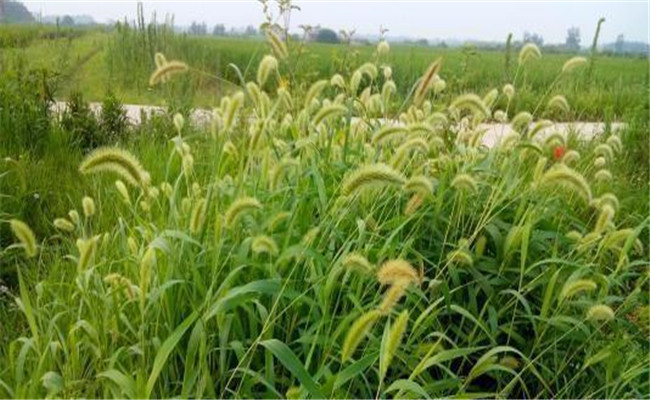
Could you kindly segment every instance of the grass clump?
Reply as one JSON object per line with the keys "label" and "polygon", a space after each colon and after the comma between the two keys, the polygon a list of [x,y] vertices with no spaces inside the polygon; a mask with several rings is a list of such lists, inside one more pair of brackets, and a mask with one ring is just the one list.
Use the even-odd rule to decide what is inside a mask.
{"label": "grass clump", "polygon": [[[648,251],[636,241],[648,231],[648,219],[637,192],[620,177],[642,174],[627,163],[628,137],[610,135],[585,144],[572,137],[553,137],[548,143],[527,131],[530,124],[548,125],[534,109],[508,109],[507,104],[528,93],[516,74],[510,88],[487,96],[444,94],[460,82],[449,78],[444,91],[435,91],[434,75],[444,74],[439,61],[418,81],[408,82],[418,97],[403,104],[382,100],[383,83],[390,78],[399,90],[398,67],[386,74],[375,60],[361,63],[362,68],[338,71],[342,79],[298,78],[298,85],[274,86],[297,76],[287,71],[294,45],[269,28],[268,41],[278,65],[268,59],[258,76],[241,75],[243,82],[217,106],[206,127],[197,126],[187,117],[159,116],[165,135],[158,136],[155,122],[145,122],[141,136],[118,140],[118,145],[70,155],[58,199],[67,207],[41,220],[53,229],[31,235],[7,213],[4,228],[16,232],[2,248],[2,263],[17,268],[17,282],[2,293],[0,348],[0,397],[273,398],[505,397],[519,398],[646,397],[649,389],[645,376],[648,350],[643,317],[648,301]],[[498,109],[521,131],[491,150],[480,143],[481,124]],[[12,158],[10,178],[13,197],[19,197],[21,170],[34,164]],[[194,74],[159,76],[155,90],[166,90]],[[545,60],[531,47],[519,68],[531,68]],[[594,161],[603,156],[612,180],[597,179]],[[152,54],[150,70],[171,63]],[[382,50],[382,57],[393,55],[396,46]]]}

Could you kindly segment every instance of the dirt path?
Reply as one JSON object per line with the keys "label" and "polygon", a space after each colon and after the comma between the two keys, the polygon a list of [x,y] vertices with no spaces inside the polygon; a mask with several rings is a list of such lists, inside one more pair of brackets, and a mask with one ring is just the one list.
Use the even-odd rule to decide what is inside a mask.
{"label": "dirt path", "polygon": [[[555,123],[550,127],[542,130],[538,135],[542,138],[551,133],[558,132],[566,136],[571,132],[575,132],[585,139],[591,139],[596,136],[603,133],[606,128],[605,124],[601,122],[580,122],[560,123]],[[498,144],[502,137],[512,131],[510,124],[494,123],[487,123],[479,125],[481,129],[486,130],[481,142],[486,146],[490,148]],[[143,114],[149,115],[159,113],[164,113],[165,109],[159,106],[123,104],[128,119],[134,124],[138,124]],[[209,123],[211,116],[211,111],[204,109],[196,109],[192,112],[191,119],[196,124],[205,124]],[[59,113],[66,109],[66,102],[56,102],[53,107],[53,111]],[[611,124],[612,131],[617,131],[624,128],[626,124],[619,122],[615,122]],[[101,103],[93,102],[89,106],[94,112],[98,112],[101,108]]]}

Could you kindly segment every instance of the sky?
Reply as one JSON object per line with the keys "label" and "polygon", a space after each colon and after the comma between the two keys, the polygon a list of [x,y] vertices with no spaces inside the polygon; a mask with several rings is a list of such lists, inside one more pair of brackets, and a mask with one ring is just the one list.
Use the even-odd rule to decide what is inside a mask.
{"label": "sky", "polygon": [[[336,29],[354,29],[361,34],[378,34],[381,25],[389,30],[388,35],[432,39],[470,39],[490,41],[504,41],[508,33],[512,32],[515,39],[521,39],[525,31],[542,34],[546,43],[564,43],[567,29],[573,26],[580,28],[583,46],[588,46],[592,39],[598,18],[605,16],[606,20],[601,29],[600,43],[613,42],[619,34],[624,34],[626,41],[649,41],[649,2],[645,0],[596,1],[572,0],[563,1],[549,0],[503,0],[499,1],[475,0],[305,0],[293,2],[302,9],[291,14],[291,26],[295,31],[300,24],[319,25]],[[263,21],[261,6],[256,0],[193,0],[187,1],[151,0],[144,2],[145,16],[149,17],[155,10],[160,21],[166,14],[173,15],[177,26],[185,26],[194,21],[207,23],[210,27],[215,24],[222,23],[229,27],[259,26]],[[135,18],[137,1],[128,0],[44,1],[23,1],[29,10],[44,15],[89,15],[99,22]]]}

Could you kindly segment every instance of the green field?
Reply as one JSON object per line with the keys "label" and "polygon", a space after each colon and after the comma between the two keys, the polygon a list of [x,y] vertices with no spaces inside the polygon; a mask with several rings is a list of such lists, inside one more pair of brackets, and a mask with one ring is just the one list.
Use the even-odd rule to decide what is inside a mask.
{"label": "green field", "polygon": [[[57,97],[65,99],[72,90],[81,90],[90,101],[101,101],[110,89],[125,103],[166,105],[171,103],[210,108],[218,105],[221,97],[233,89],[233,84],[239,84],[239,77],[229,64],[238,65],[247,80],[254,78],[256,65],[269,48],[263,40],[207,37],[192,37],[170,33],[168,29],[148,27],[142,30],[123,28],[109,32],[87,32],[79,37],[31,42],[28,46],[3,51],[4,63],[13,63],[17,59],[30,66],[52,68],[65,76]],[[553,92],[563,94],[572,106],[571,113],[551,117],[569,120],[623,119],[638,112],[648,112],[648,61],[643,58],[600,56],[595,61],[590,78],[583,73],[562,79],[554,85]],[[400,98],[405,97],[412,85],[435,58],[442,57],[444,64],[440,74],[449,84],[450,89],[443,97],[446,102],[459,94],[470,92],[482,94],[512,82],[516,73],[516,54],[512,54],[511,67],[506,71],[506,55],[503,51],[475,49],[470,56],[461,49],[449,49],[394,45],[389,56],[381,60],[392,67],[393,78],[400,90]],[[335,72],[347,77],[360,65],[376,56],[372,45],[341,45],[291,43],[289,47],[295,63],[281,66],[293,85],[303,89],[310,82],[331,77]],[[514,111],[534,109],[538,99],[546,94],[564,63],[574,55],[568,54],[545,54],[542,59],[530,65],[517,79],[521,94],[512,105]],[[148,84],[148,77],[154,65],[154,53],[160,51],[170,59],[181,59],[201,73],[190,74],[174,85],[174,90],[163,88],[152,90]]]}
{"label": "green field", "polygon": [[[0,398],[649,398],[650,317],[648,60],[598,56],[562,73],[569,54],[536,54],[537,48],[513,49],[508,72],[505,52],[479,50],[471,57],[459,49],[392,46],[386,54],[374,46],[327,45],[189,37],[160,28],[61,32],[32,28],[1,27],[0,62]],[[624,121],[626,128],[587,140],[576,134],[537,134],[547,120]],[[498,118],[515,129],[495,148],[482,147],[480,125]],[[120,103],[167,105],[169,111],[129,125]],[[215,108],[210,126],[194,126],[187,115],[195,106]],[[50,109],[55,99],[68,100],[69,110],[57,116]],[[103,101],[102,111],[95,115],[86,101]]]}

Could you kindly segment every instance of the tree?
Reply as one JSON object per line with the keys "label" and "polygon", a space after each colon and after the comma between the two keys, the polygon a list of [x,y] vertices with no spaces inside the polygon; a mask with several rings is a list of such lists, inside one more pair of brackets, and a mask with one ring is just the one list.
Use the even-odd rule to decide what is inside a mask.
{"label": "tree", "polygon": [[327,28],[323,28],[319,30],[315,36],[315,42],[330,43],[339,43],[340,41],[339,37],[338,36],[335,31],[332,30]]}
{"label": "tree", "polygon": [[0,22],[13,23],[26,23],[35,21],[34,17],[21,2],[13,1],[0,0]]}
{"label": "tree", "polygon": [[71,16],[67,15],[65,15],[62,19],[60,23],[60,26],[65,27],[69,27],[74,26],[74,20]]}
{"label": "tree", "polygon": [[189,33],[192,35],[207,35],[207,26],[204,21],[204,23],[202,23],[192,22],[192,23],[189,29]]}
{"label": "tree", "polygon": [[567,32],[567,36],[565,44],[567,49],[574,51],[580,51],[580,44],[581,40],[580,33],[580,29],[577,27],[570,27]]}
{"label": "tree", "polygon": [[245,32],[245,36],[256,36],[258,32],[257,30],[254,26],[250,25],[249,24],[246,28]]}
{"label": "tree", "polygon": [[620,33],[617,37],[614,47],[615,54],[616,53],[623,53],[625,50],[625,42],[624,35]]}
{"label": "tree", "polygon": [[533,43],[540,47],[542,47],[544,42],[544,40],[542,36],[536,33],[532,33],[526,32],[524,33],[523,42],[526,43]]}
{"label": "tree", "polygon": [[224,25],[222,24],[218,24],[214,26],[213,33],[214,36],[225,36],[226,34],[226,29]]}

